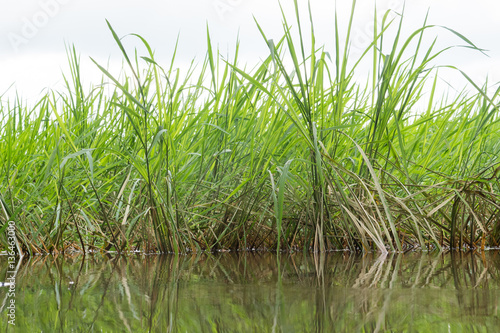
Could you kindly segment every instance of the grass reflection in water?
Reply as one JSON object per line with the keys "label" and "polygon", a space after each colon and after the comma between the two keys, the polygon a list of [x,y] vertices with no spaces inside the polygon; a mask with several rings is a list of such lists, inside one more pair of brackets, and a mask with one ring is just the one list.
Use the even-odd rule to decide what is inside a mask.
{"label": "grass reflection in water", "polygon": [[[494,331],[499,326],[500,253],[490,251],[483,255],[458,253],[452,254],[435,254],[351,255],[346,253],[320,254],[316,256],[297,254],[276,256],[272,254],[202,254],[195,256],[112,256],[38,257],[25,260],[17,273],[16,312],[16,331],[29,332],[115,332],[119,331],[138,332],[335,332],[445,332]],[[5,302],[7,288],[0,288],[1,313],[0,327],[7,328]],[[5,276],[7,270],[7,258],[0,258],[0,275]]]}

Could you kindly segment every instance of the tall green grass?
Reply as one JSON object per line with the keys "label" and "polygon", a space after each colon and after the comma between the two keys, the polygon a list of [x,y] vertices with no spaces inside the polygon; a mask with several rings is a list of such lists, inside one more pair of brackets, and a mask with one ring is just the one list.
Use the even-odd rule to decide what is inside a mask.
{"label": "tall green grass", "polygon": [[[140,35],[129,35],[144,45],[147,52],[143,57],[125,48],[117,32],[108,24],[127,66],[122,73],[111,72],[103,65],[93,61],[103,73],[103,81],[90,90],[83,89],[79,58],[74,48],[67,49],[71,72],[65,77],[66,91],[48,93],[30,108],[18,100],[1,103],[0,154],[0,220],[3,245],[7,245],[4,235],[9,219],[16,222],[19,245],[28,253],[63,251],[69,248],[88,250],[180,252],[224,249],[325,250],[402,251],[410,249],[481,248],[500,244],[500,223],[499,178],[500,162],[499,89],[492,91],[471,81],[464,72],[477,94],[461,94],[452,101],[436,95],[437,69],[433,65],[435,58],[452,49],[436,49],[435,43],[425,44],[425,34],[433,28],[457,35],[466,46],[480,51],[472,42],[453,30],[426,24],[407,36],[403,36],[402,22],[389,21],[386,14],[379,30],[374,31],[373,41],[359,59],[352,59],[349,46],[355,5],[354,1],[343,46],[339,24],[334,21],[336,45],[333,57],[316,45],[311,10],[308,20],[301,20],[297,4],[295,21],[291,25],[283,14],[284,37],[274,43],[257,24],[269,49],[269,56],[250,71],[238,63],[238,46],[232,60],[223,59],[213,45],[207,28],[207,56],[198,69],[194,65],[184,73],[175,67],[175,53],[167,67],[156,62],[152,47]],[[372,75],[365,83],[353,82],[361,61],[372,58]],[[416,108],[425,102],[429,108],[418,113]],[[395,38],[386,37],[394,30]]]}

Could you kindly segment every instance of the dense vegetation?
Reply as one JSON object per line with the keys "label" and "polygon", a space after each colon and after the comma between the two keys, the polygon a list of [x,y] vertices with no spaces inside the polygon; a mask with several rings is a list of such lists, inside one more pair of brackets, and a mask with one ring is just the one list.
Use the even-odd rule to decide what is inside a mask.
{"label": "dense vegetation", "polygon": [[[67,92],[50,92],[31,108],[17,101],[2,102],[0,130],[0,223],[4,235],[9,220],[16,222],[19,248],[28,253],[63,251],[70,247],[87,251],[96,250],[177,252],[225,249],[329,250],[334,249],[401,251],[412,248],[478,248],[500,244],[499,155],[500,150],[499,89],[492,92],[471,82],[477,94],[461,94],[451,101],[436,95],[434,59],[449,49],[436,49],[434,43],[425,46],[423,35],[431,28],[457,35],[468,47],[478,49],[468,39],[451,30],[425,24],[411,35],[402,37],[402,22],[384,20],[361,58],[373,59],[371,78],[362,84],[353,81],[359,61],[348,56],[352,16],[343,46],[336,21],[336,53],[331,55],[315,45],[312,18],[307,26],[297,17],[293,32],[284,17],[284,38],[274,43],[261,32],[270,49],[270,56],[250,71],[238,63],[238,50],[232,60],[226,60],[213,49],[209,33],[206,59],[197,71],[194,67],[184,74],[174,66],[175,52],[167,68],[156,62],[150,44],[137,34],[127,37],[141,40],[149,54],[129,56],[117,34],[109,27],[123,54],[128,75],[113,74],[96,62],[111,85],[99,84],[88,92],[82,87],[79,59],[74,49],[68,51],[72,74],[66,78]],[[417,113],[424,91],[428,108]],[[387,32],[392,29],[397,33],[388,43]]]}

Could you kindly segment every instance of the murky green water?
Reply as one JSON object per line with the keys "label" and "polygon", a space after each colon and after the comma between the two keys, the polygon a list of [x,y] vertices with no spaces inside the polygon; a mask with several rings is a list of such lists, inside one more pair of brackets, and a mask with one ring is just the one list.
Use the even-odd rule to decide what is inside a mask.
{"label": "murky green water", "polygon": [[[360,256],[341,253],[316,256],[256,254],[231,254],[188,256],[136,256],[118,257],[94,256],[66,258],[41,257],[24,260],[18,268],[15,287],[15,296],[9,295],[10,285],[0,286],[0,330],[20,332],[291,332],[500,332],[500,252],[488,252],[484,255],[462,254],[414,254],[381,256],[373,255]],[[15,330],[8,323],[9,303],[15,299]],[[9,274],[7,257],[0,257],[0,279]]]}

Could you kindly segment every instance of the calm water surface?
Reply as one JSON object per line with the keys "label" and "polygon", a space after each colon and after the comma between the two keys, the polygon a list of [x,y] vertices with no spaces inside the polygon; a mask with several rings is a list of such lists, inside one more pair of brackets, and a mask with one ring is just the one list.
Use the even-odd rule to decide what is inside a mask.
{"label": "calm water surface", "polygon": [[[188,256],[112,256],[40,257],[25,259],[18,267],[15,289],[15,328],[8,324],[9,285],[0,287],[0,330],[18,332],[332,332],[500,332],[500,253],[491,251],[484,254],[398,254],[385,256],[338,253],[314,256],[298,254],[289,255],[255,254],[227,254]],[[7,256],[0,258],[0,280],[9,275]]]}

